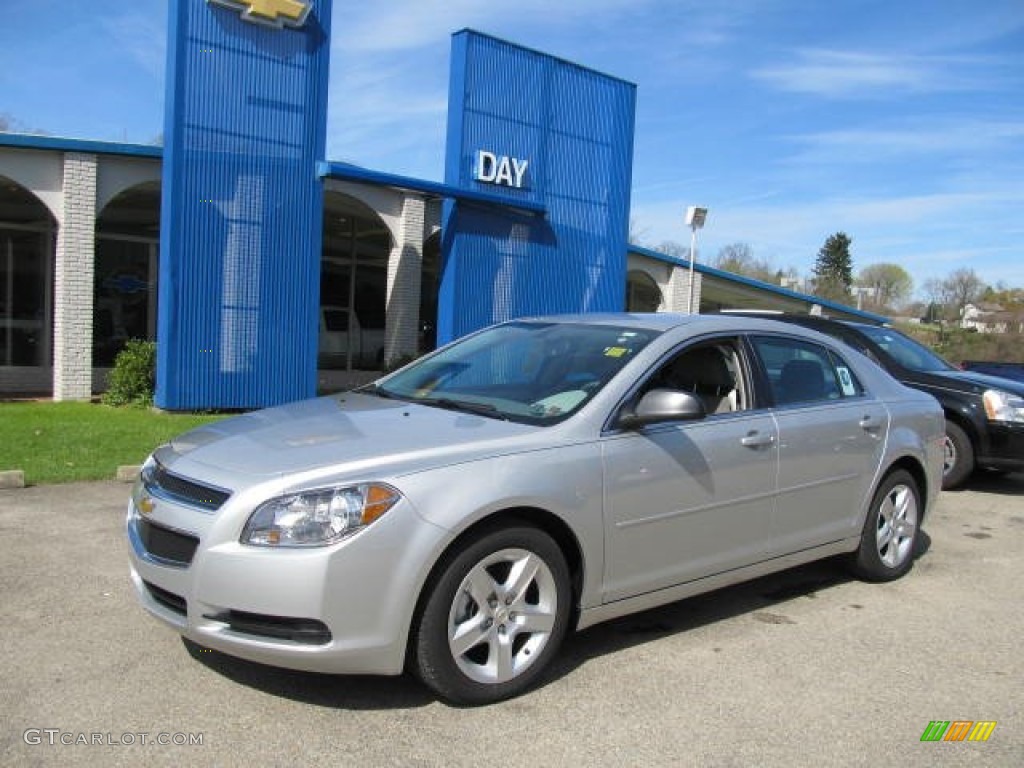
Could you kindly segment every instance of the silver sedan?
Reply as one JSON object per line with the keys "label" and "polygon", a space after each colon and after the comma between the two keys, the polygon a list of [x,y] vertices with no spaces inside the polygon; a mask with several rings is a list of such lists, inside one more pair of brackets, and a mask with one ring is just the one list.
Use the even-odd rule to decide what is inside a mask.
{"label": "silver sedan", "polygon": [[150,613],[200,645],[257,662],[329,673],[399,674],[408,668],[446,701],[477,704],[513,697],[538,682],[567,632],[823,557],[839,555],[865,580],[890,581],[911,569],[919,530],[941,487],[944,418],[934,398],[902,386],[864,356],[814,331],[752,317],[655,315],[572,316],[513,321],[469,336],[359,390],[243,415],[190,432],[153,452],[133,490],[127,522],[132,578],[141,603]]}

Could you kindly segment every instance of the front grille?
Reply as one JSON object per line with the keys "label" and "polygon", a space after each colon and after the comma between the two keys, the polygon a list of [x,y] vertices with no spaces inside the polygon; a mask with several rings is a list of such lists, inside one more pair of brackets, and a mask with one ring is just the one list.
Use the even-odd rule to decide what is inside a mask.
{"label": "front grille", "polygon": [[275,639],[283,639],[307,645],[322,645],[330,642],[332,636],[327,626],[320,620],[272,616],[232,610],[228,610],[216,614],[203,617],[209,619],[227,624],[232,631]]}
{"label": "front grille", "polygon": [[213,511],[219,509],[227,500],[230,496],[230,492],[190,480],[171,473],[157,462],[154,470],[146,479],[147,489],[157,495],[161,495],[179,501]]}
{"label": "front grille", "polygon": [[200,541],[197,537],[176,531],[151,522],[144,518],[139,518],[136,522],[136,532],[146,552],[151,556],[170,563],[185,566],[190,564]]}
{"label": "front grille", "polygon": [[187,604],[185,599],[178,595],[163,589],[147,581],[143,581],[144,585],[152,598],[158,603],[174,612],[183,616],[187,616]]}

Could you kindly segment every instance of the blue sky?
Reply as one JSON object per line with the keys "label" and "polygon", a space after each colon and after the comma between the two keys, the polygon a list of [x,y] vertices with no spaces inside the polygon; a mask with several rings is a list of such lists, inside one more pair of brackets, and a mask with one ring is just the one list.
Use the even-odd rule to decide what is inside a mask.
{"label": "blue sky", "polygon": [[[743,242],[776,267],[808,273],[825,238],[840,229],[851,236],[855,271],[876,262],[897,262],[911,273],[917,285],[966,265],[988,282],[1024,288],[1024,2],[1020,0],[832,0],[715,0],[400,0],[384,3],[334,1],[328,158],[428,179],[442,179],[450,34],[466,26],[572,60],[639,85],[632,201],[633,224],[647,244],[690,239],[681,217],[687,205],[704,204],[711,210],[699,242],[702,261],[729,243]],[[17,130],[39,130],[57,136],[148,143],[162,133],[166,0],[5,0],[0,34],[0,112]]]}

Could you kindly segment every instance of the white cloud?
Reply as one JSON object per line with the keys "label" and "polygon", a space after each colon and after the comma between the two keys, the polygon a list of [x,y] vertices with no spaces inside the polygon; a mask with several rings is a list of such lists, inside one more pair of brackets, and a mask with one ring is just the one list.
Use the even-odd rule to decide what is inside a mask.
{"label": "white cloud", "polygon": [[802,49],[795,52],[795,61],[757,68],[750,75],[781,90],[834,98],[863,97],[888,97],[909,93],[928,93],[973,90],[989,90],[997,87],[1001,81],[986,71],[994,62],[979,58],[876,53],[819,49]]}
{"label": "white cloud", "polygon": [[124,51],[152,77],[163,77],[166,57],[166,24],[162,14],[156,16],[135,9],[118,15],[100,16],[99,21],[104,32],[111,38],[110,43],[113,49]]}
{"label": "white cloud", "polygon": [[789,139],[808,148],[797,158],[801,160],[831,160],[864,162],[869,159],[880,159],[895,156],[904,157],[909,154],[953,153],[958,155],[1007,149],[1024,139],[1024,122],[1007,120],[986,120],[961,116],[956,118],[919,120],[901,127],[826,131],[793,136]]}
{"label": "white cloud", "polygon": [[529,25],[542,26],[550,32],[559,26],[570,25],[580,19],[636,12],[641,7],[647,4],[647,0],[573,0],[553,4],[548,0],[494,0],[488,3],[477,0],[423,0],[419,2],[381,4],[365,3],[346,8],[345,16],[335,18],[333,26],[334,47],[348,51],[396,53],[436,45],[439,40],[445,41],[451,33],[467,27],[479,27],[513,41],[518,37],[517,30]]}

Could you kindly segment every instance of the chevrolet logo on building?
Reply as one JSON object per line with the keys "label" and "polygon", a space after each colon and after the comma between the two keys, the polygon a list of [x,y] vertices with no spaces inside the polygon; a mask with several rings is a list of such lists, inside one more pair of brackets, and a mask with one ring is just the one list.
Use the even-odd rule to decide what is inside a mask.
{"label": "chevrolet logo on building", "polygon": [[302,2],[298,0],[206,0],[211,3],[227,7],[241,12],[241,19],[248,21],[278,28],[286,26],[295,28],[302,27],[312,7],[312,2]]}

